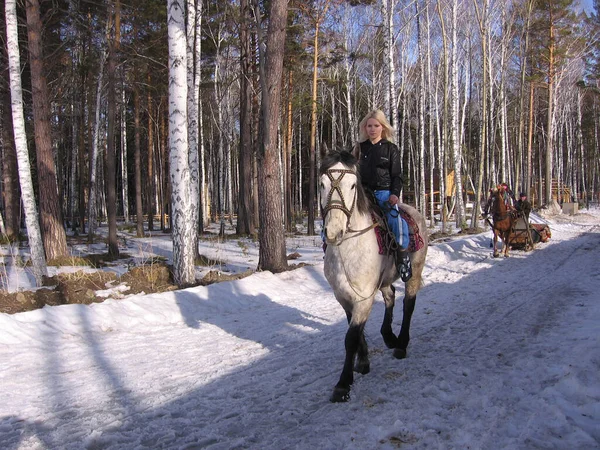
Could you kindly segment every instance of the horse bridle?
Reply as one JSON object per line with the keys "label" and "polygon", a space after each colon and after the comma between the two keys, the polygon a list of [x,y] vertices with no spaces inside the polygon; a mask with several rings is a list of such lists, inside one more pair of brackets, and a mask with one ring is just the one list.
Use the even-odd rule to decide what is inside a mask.
{"label": "horse bridle", "polygon": [[[347,208],[345,199],[342,191],[340,187],[340,183],[344,176],[347,173],[356,175],[354,171],[349,169],[328,169],[325,173],[331,182],[331,187],[327,196],[327,203],[323,210],[323,218],[327,215],[330,210],[337,209],[341,210],[347,217],[347,225],[354,210],[356,200],[356,189],[350,209]],[[332,197],[335,191],[337,191],[340,197],[340,201],[333,200]],[[336,178],[334,177],[333,173],[339,173],[340,175]]]}
{"label": "horse bridle", "polygon": [[[350,208],[347,207],[347,204],[340,186],[340,182],[346,173],[356,175],[355,171],[348,169],[329,169],[324,172],[331,181],[331,187],[327,196],[327,202],[322,211],[322,217],[325,218],[329,211],[336,209],[341,210],[347,217],[346,232],[352,232],[360,234],[364,233],[374,228],[379,224],[375,221],[372,225],[360,230],[355,230],[350,227],[350,219],[355,208],[357,197],[357,189],[355,189],[354,196]],[[333,200],[331,196],[337,191],[340,197],[340,200]],[[340,174],[337,178],[332,174]]]}

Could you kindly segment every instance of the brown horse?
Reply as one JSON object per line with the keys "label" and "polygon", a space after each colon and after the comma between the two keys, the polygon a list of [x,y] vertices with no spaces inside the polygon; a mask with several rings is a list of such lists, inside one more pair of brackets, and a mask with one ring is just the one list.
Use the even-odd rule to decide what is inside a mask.
{"label": "brown horse", "polygon": [[490,211],[493,223],[490,224],[494,233],[493,244],[493,256],[499,258],[500,254],[497,249],[497,242],[499,236],[503,243],[502,253],[503,253],[505,257],[509,257],[509,244],[510,236],[513,231],[516,218],[514,211],[509,209],[506,204],[504,198],[505,191],[501,186],[492,190],[491,194],[492,200]]}

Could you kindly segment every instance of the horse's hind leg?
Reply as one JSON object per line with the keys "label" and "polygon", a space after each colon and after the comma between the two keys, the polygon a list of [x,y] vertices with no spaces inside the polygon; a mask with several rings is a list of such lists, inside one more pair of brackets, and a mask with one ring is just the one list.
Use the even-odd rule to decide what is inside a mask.
{"label": "horse's hind leg", "polygon": [[393,311],[395,303],[395,287],[392,285],[381,289],[385,303],[385,310],[384,317],[380,331],[383,338],[384,342],[388,348],[396,348],[398,345],[398,339],[394,333],[392,328],[393,316]]}

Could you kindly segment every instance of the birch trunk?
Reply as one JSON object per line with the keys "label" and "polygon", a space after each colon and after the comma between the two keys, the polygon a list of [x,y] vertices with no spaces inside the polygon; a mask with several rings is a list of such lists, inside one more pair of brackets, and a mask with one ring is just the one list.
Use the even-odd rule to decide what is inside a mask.
{"label": "birch trunk", "polygon": [[459,108],[458,63],[458,41],[457,37],[458,19],[458,0],[453,0],[451,10],[452,24],[451,71],[451,94],[450,98],[451,112],[451,135],[453,163],[456,193],[456,203],[455,218],[457,228],[464,228],[464,205],[462,187],[462,155],[460,143],[459,122]]}
{"label": "birch trunk", "polygon": [[[199,130],[198,111],[201,75],[201,35],[202,1],[187,0],[187,78],[188,90],[187,101],[188,123],[188,136],[189,152],[191,201],[193,205],[193,213],[194,229],[199,230],[200,210],[199,157],[198,142]],[[195,258],[198,254],[197,244],[198,236],[195,232],[194,240],[191,244],[195,253]]]}
{"label": "birch trunk", "polygon": [[7,44],[12,113],[14,138],[22,199],[34,277],[38,286],[43,285],[43,278],[48,275],[42,237],[37,214],[27,143],[23,105],[19,46],[18,41],[16,0],[5,0],[5,13],[7,36]]}
{"label": "birch trunk", "polygon": [[483,12],[479,11],[477,0],[474,0],[480,32],[482,59],[482,78],[480,94],[481,100],[481,115],[480,132],[477,180],[476,197],[472,217],[471,227],[475,227],[477,223],[477,218],[480,208],[480,204],[483,197],[483,182],[485,169],[487,130],[487,116],[488,112],[487,103],[488,99],[487,92],[488,74],[487,69],[488,52],[487,39],[486,35],[489,29],[488,25],[489,9],[489,0],[483,0]]}
{"label": "birch trunk", "polygon": [[542,204],[550,205],[552,200],[552,178],[553,158],[554,136],[554,123],[553,119],[554,113],[554,88],[555,68],[554,64],[555,36],[554,37],[555,30],[553,22],[553,9],[550,3],[549,8],[550,15],[548,67],[547,80],[548,105],[547,118],[546,153],[545,176],[545,184],[544,201]]}
{"label": "birch trunk", "polygon": [[442,10],[441,2],[437,2],[437,8],[441,26],[442,38],[442,57],[441,70],[443,70],[442,115],[442,122],[440,128],[440,151],[439,155],[440,179],[440,192],[442,204],[441,206],[442,224],[441,232],[446,232],[448,218],[447,189],[447,172],[446,157],[448,145],[448,122],[449,118],[448,101],[448,92],[450,87],[449,74],[448,41],[445,23],[445,16]]}
{"label": "birch trunk", "polygon": [[426,92],[425,79],[425,58],[423,49],[424,43],[424,33],[422,24],[421,13],[422,12],[420,2],[415,3],[417,22],[417,37],[419,73],[418,113],[418,179],[417,177],[418,192],[415,188],[416,200],[416,206],[421,212],[426,212],[425,195],[425,127],[425,96]]}
{"label": "birch trunk", "polygon": [[187,105],[187,68],[185,14],[185,5],[182,0],[168,0],[167,10],[168,24],[169,70],[169,154],[171,186],[173,258],[173,274],[176,285],[182,287],[195,283],[195,269],[194,262],[195,250],[192,246],[193,236],[196,232],[194,225],[193,205],[191,201],[190,182],[191,183],[189,157]]}
{"label": "birch trunk", "polygon": [[[148,138],[146,156],[147,165],[146,190],[146,203],[147,225],[148,231],[152,232],[154,228],[155,198],[154,167],[155,141],[153,119],[153,104],[150,92],[148,90],[147,95],[147,105],[148,123],[147,121]],[[148,86],[151,86],[151,77],[149,73],[147,74]]]}
{"label": "birch trunk", "polygon": [[128,157],[127,159],[127,133],[126,110],[126,103],[125,86],[123,82],[122,91],[121,116],[121,168],[122,190],[122,200],[124,220],[126,224],[130,221],[129,212],[128,173],[127,166]]}

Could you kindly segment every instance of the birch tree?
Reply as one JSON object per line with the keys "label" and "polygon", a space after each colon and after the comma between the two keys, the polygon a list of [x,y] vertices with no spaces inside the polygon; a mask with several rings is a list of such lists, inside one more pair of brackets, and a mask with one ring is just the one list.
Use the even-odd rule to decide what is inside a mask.
{"label": "birch tree", "polygon": [[43,278],[48,275],[42,237],[37,214],[27,143],[23,105],[19,44],[18,39],[18,26],[16,0],[5,0],[5,11],[9,73],[11,97],[11,109],[12,113],[14,138],[22,199],[34,277],[38,286],[43,285]]}
{"label": "birch tree", "polygon": [[169,154],[171,187],[173,258],[173,273],[175,283],[181,287],[195,283],[195,268],[194,264],[195,250],[192,246],[194,240],[193,236],[196,232],[194,225],[194,214],[190,188],[191,181],[188,138],[187,97],[187,66],[186,43],[185,4],[182,0],[168,0],[167,8],[168,28],[169,60]]}
{"label": "birch tree", "polygon": [[487,103],[488,99],[487,94],[488,73],[487,68],[488,52],[487,41],[487,34],[489,31],[488,21],[489,13],[489,0],[483,0],[481,11],[477,0],[473,0],[476,12],[480,35],[482,61],[481,64],[481,72],[482,76],[480,94],[479,93],[481,109],[479,139],[479,161],[477,177],[476,197],[471,220],[471,227],[475,227],[483,191],[483,185],[487,137],[486,133],[487,129],[487,118],[488,110]]}
{"label": "birch tree", "polygon": [[[191,201],[193,205],[193,226],[195,230],[199,230],[200,210],[200,200],[199,151],[198,147],[199,129],[198,110],[201,75],[201,34],[202,0],[187,0],[187,57],[187,73],[188,93],[187,97],[188,115],[189,156],[190,170],[190,182]],[[194,232],[192,245],[196,257],[198,252],[198,234]]]}
{"label": "birch tree", "polygon": [[451,48],[451,74],[450,79],[451,83],[450,96],[451,120],[451,141],[456,194],[456,207],[455,211],[456,225],[459,229],[464,226],[464,204],[462,182],[462,155],[460,139],[459,120],[459,78],[458,55],[459,42],[458,41],[458,0],[452,0],[451,9],[451,39],[452,43]]}

